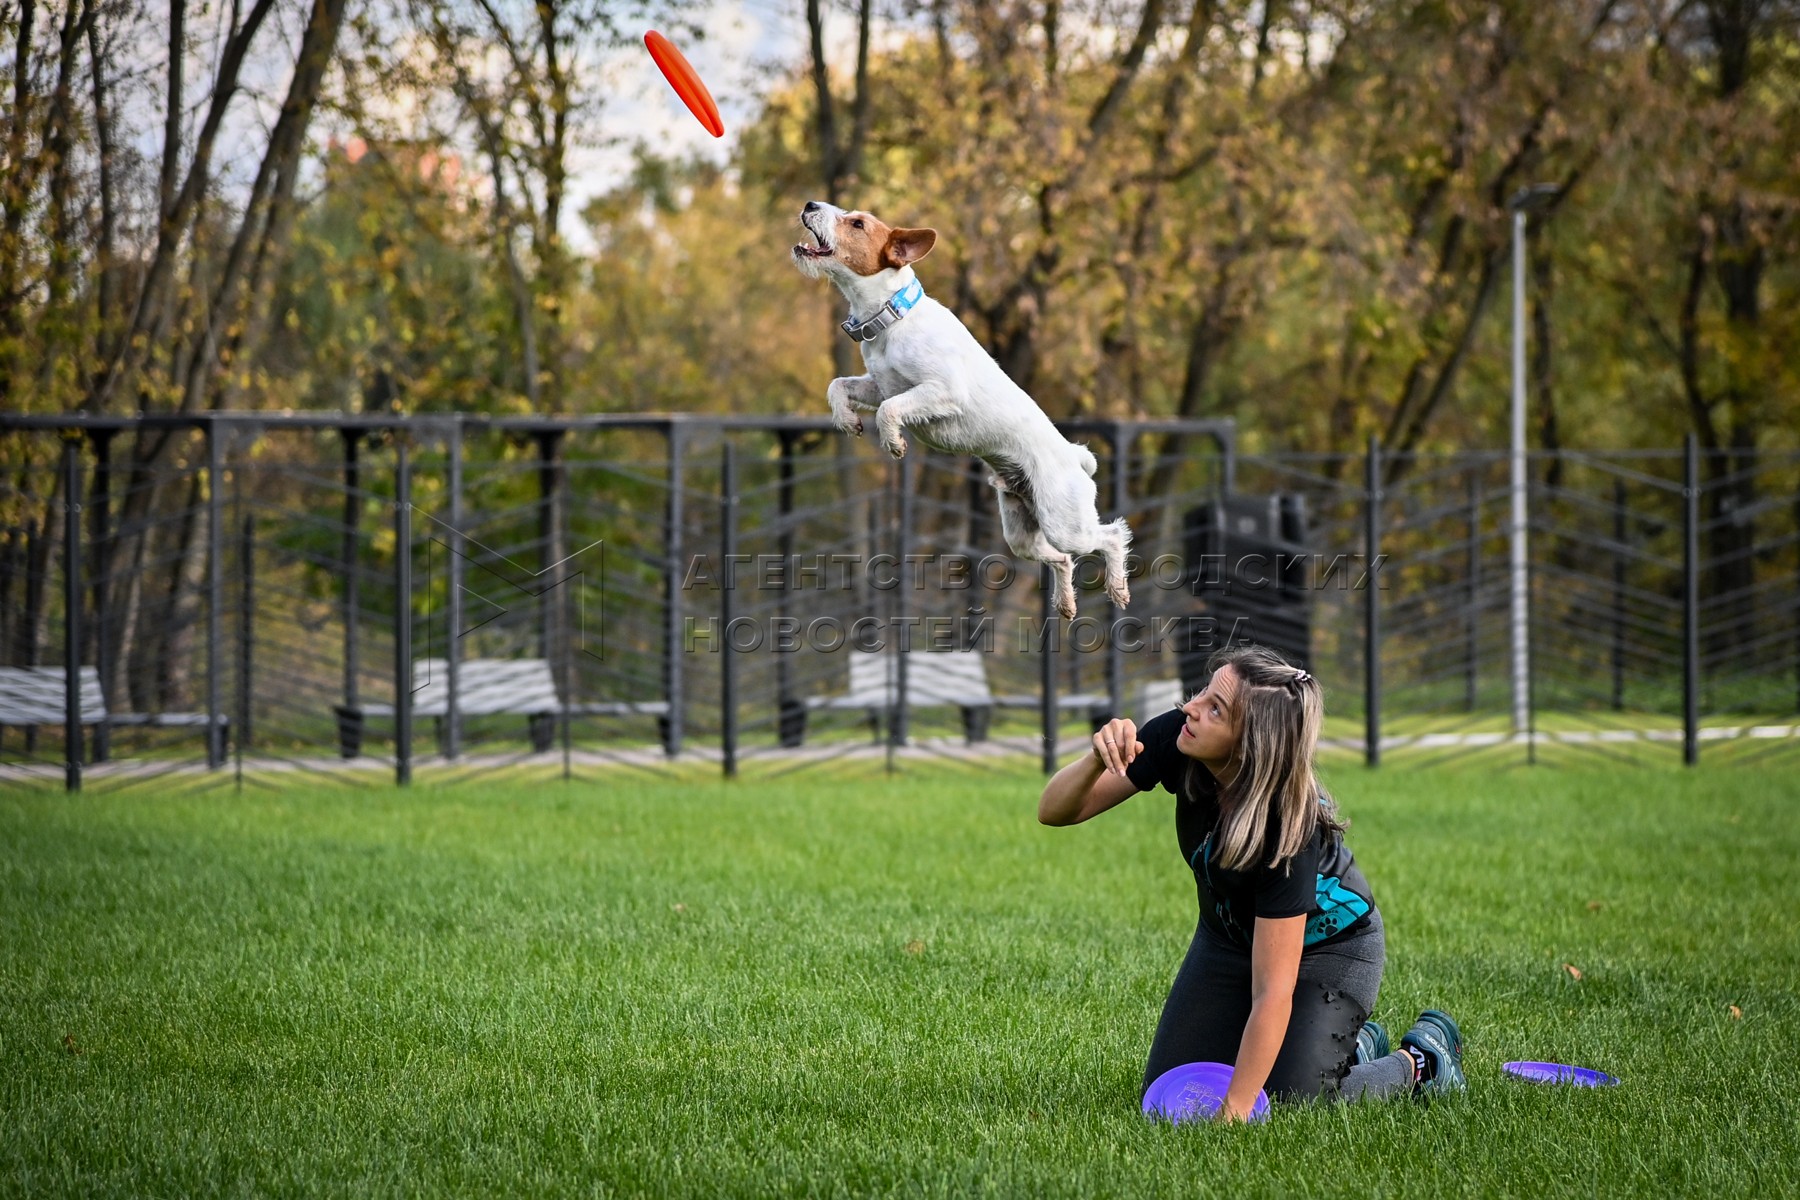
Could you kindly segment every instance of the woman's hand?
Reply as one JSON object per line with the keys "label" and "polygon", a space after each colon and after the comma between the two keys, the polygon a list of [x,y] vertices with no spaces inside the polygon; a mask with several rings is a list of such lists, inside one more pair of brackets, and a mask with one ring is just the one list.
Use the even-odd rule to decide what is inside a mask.
{"label": "woman's hand", "polygon": [[1214,1115],[1214,1120],[1221,1123],[1246,1122],[1250,1120],[1253,1109],[1253,1102],[1235,1101],[1229,1092]]}
{"label": "woman's hand", "polygon": [[1279,918],[1256,917],[1251,950],[1251,1007],[1238,1052],[1231,1081],[1217,1119],[1223,1121],[1248,1119],[1257,1095],[1265,1086],[1287,1035],[1304,943],[1305,915]]}
{"label": "woman's hand", "polygon": [[1125,769],[1145,747],[1136,738],[1136,730],[1133,722],[1127,718],[1116,718],[1108,722],[1093,735],[1093,751],[1102,768],[1121,776],[1125,775]]}
{"label": "woman's hand", "polygon": [[1046,785],[1040,799],[1038,816],[1041,823],[1053,826],[1078,824],[1118,804],[1139,790],[1125,773],[1125,766],[1146,749],[1136,738],[1135,728],[1130,720],[1118,719],[1109,722],[1094,735],[1091,753],[1071,760]]}

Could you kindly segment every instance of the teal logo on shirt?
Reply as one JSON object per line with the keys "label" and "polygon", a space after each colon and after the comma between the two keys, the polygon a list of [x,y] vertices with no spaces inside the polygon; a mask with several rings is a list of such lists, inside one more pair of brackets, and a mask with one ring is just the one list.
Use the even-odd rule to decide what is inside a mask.
{"label": "teal logo on shirt", "polygon": [[1316,903],[1320,911],[1309,918],[1306,928],[1304,943],[1310,945],[1323,941],[1341,932],[1370,911],[1370,903],[1360,895],[1342,885],[1341,877],[1319,875],[1317,879]]}

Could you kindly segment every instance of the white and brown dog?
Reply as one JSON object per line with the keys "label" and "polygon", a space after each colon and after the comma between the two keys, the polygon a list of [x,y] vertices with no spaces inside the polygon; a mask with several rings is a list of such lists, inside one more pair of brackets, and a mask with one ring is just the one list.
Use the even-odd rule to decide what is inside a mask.
{"label": "white and brown dog", "polygon": [[1034,400],[1008,377],[950,310],[925,295],[911,265],[930,252],[938,237],[933,229],[892,228],[869,213],[808,201],[798,219],[814,242],[794,245],[792,255],[804,274],[829,278],[849,300],[850,318],[842,327],[859,344],[868,374],[833,380],[827,394],[835,425],[848,434],[864,432],[859,410],[873,411],[880,444],[897,459],[906,453],[903,429],[937,451],[980,457],[990,469],[988,482],[997,490],[1004,541],[1017,556],[1050,564],[1056,579],[1058,609],[1066,619],[1076,616],[1072,557],[1097,551],[1104,556],[1106,594],[1121,607],[1129,604],[1126,557],[1132,534],[1125,518],[1102,524],[1096,508],[1095,459],[1090,449],[1063,438]]}

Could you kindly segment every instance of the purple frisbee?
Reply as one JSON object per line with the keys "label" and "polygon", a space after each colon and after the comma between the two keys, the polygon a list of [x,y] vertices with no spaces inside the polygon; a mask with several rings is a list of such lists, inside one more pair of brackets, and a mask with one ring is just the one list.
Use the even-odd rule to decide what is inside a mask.
{"label": "purple frisbee", "polygon": [[1516,1061],[1503,1064],[1502,1070],[1524,1080],[1540,1083],[1567,1084],[1584,1087],[1599,1087],[1616,1085],[1620,1082],[1618,1078],[1594,1069],[1546,1062],[1526,1061]]}
{"label": "purple frisbee", "polygon": [[[1177,1066],[1159,1076],[1146,1091],[1142,1109],[1148,1117],[1159,1117],[1177,1124],[1211,1119],[1221,1107],[1233,1074],[1233,1068],[1227,1064],[1212,1062],[1198,1062]],[[1266,1092],[1259,1091],[1253,1104],[1250,1121],[1260,1121],[1268,1119],[1270,1104]]]}

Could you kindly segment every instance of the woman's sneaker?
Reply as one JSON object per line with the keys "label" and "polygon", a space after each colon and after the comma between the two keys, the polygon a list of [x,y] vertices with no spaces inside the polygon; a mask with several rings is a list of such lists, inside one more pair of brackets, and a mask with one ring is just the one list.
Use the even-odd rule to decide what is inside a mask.
{"label": "woman's sneaker", "polygon": [[1363,1065],[1372,1063],[1392,1053],[1389,1037],[1384,1027],[1372,1020],[1365,1023],[1357,1033],[1355,1065]]}
{"label": "woman's sneaker", "polygon": [[1401,1044],[1419,1051],[1425,1055],[1431,1068],[1419,1087],[1420,1094],[1434,1096],[1465,1090],[1467,1085],[1462,1066],[1463,1045],[1459,1029],[1453,1019],[1439,1010],[1425,1010],[1408,1032],[1401,1037]]}

